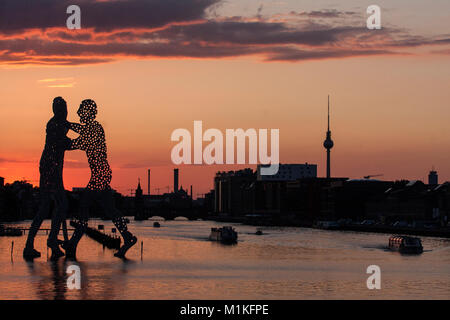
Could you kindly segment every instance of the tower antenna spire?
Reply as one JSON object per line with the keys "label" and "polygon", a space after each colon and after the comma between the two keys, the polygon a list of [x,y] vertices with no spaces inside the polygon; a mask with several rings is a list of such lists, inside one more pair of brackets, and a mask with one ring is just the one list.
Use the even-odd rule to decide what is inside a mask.
{"label": "tower antenna spire", "polygon": [[328,131],[330,131],[330,97],[328,94]]}
{"label": "tower antenna spire", "polygon": [[328,94],[328,128],[326,134],[326,138],[323,145],[326,150],[327,156],[327,170],[326,175],[328,179],[331,178],[331,169],[330,150],[333,148],[334,144],[333,140],[331,139],[330,122],[330,98]]}

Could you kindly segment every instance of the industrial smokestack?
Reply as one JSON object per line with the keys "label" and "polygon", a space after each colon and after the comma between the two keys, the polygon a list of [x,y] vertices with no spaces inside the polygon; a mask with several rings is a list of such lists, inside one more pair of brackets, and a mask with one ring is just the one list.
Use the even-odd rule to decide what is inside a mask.
{"label": "industrial smokestack", "polygon": [[177,192],[178,191],[179,181],[179,169],[174,169],[174,192]]}
{"label": "industrial smokestack", "polygon": [[150,195],[150,169],[148,169],[148,190],[147,194]]}

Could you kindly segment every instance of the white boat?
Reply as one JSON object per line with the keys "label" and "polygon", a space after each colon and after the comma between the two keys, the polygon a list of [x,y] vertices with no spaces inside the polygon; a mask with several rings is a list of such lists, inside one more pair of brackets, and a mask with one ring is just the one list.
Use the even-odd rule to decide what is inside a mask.
{"label": "white boat", "polygon": [[230,226],[225,226],[221,228],[211,228],[211,234],[210,232],[209,240],[214,241],[218,241],[224,243],[236,243],[237,241],[238,236],[236,231]]}

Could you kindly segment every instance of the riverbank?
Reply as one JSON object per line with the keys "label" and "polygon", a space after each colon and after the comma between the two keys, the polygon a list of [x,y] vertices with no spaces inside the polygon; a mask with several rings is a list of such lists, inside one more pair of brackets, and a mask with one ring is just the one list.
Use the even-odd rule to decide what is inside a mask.
{"label": "riverbank", "polygon": [[395,234],[418,236],[438,237],[450,239],[450,227],[430,228],[397,227],[386,225],[372,225],[350,224],[334,226],[330,228],[322,228],[315,225],[313,221],[308,221],[287,217],[275,219],[267,217],[242,217],[220,216],[209,216],[203,219],[205,220],[226,223],[238,223],[251,226],[266,227],[297,227],[318,229],[322,229],[332,231],[347,231],[376,233]]}
{"label": "riverbank", "polygon": [[281,218],[277,219],[260,217],[237,217],[215,216],[210,216],[205,220],[228,223],[239,223],[252,226],[293,227],[298,227],[330,230],[335,231],[343,231],[366,232],[375,233],[398,234],[417,236],[426,236],[433,237],[450,238],[450,227],[430,228],[397,227],[386,225],[372,225],[350,224],[335,226],[327,229],[318,227],[311,221],[307,221],[290,218]]}

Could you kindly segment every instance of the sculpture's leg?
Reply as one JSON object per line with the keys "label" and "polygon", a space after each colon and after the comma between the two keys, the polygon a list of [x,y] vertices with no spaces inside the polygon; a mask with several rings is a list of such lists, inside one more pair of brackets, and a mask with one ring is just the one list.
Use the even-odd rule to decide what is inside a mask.
{"label": "sculpture's leg", "polygon": [[82,237],[87,230],[88,222],[89,207],[91,200],[92,195],[91,192],[93,192],[88,190],[83,193],[80,202],[80,207],[79,216],[75,220],[78,224],[75,228],[75,230],[70,240],[66,242],[64,242],[63,247],[66,252],[66,257],[74,259],[76,258],[76,250],[79,242]]}
{"label": "sculpture's leg", "polygon": [[64,241],[68,241],[68,233],[67,224],[66,220],[67,218],[66,214],[63,218],[62,223],[63,233]]}
{"label": "sculpture's leg", "polygon": [[41,191],[40,198],[40,204],[39,209],[31,224],[28,235],[25,247],[23,253],[24,259],[31,259],[36,258],[41,256],[40,252],[34,249],[34,240],[37,233],[44,219],[48,213],[50,208],[50,196],[49,192],[45,191]]}
{"label": "sculpture's leg", "polygon": [[110,190],[106,190],[102,192],[101,203],[106,213],[109,215],[117,229],[123,237],[124,243],[115,254],[116,257],[124,258],[126,253],[130,248],[136,244],[137,238],[130,232],[128,230],[127,224],[125,219],[120,212],[115,206],[112,192]]}
{"label": "sculpture's leg", "polygon": [[59,190],[53,195],[55,200],[56,206],[53,217],[52,216],[51,230],[47,241],[47,245],[52,251],[51,259],[55,260],[64,255],[64,253],[60,250],[57,237],[63,220],[65,220],[66,212],[68,208],[67,199],[64,190]]}
{"label": "sculpture's leg", "polygon": [[126,253],[130,248],[136,244],[137,240],[137,239],[132,233],[128,231],[127,224],[124,217],[120,217],[118,218],[114,218],[112,221],[123,237],[124,243],[114,255],[117,257],[124,258]]}

